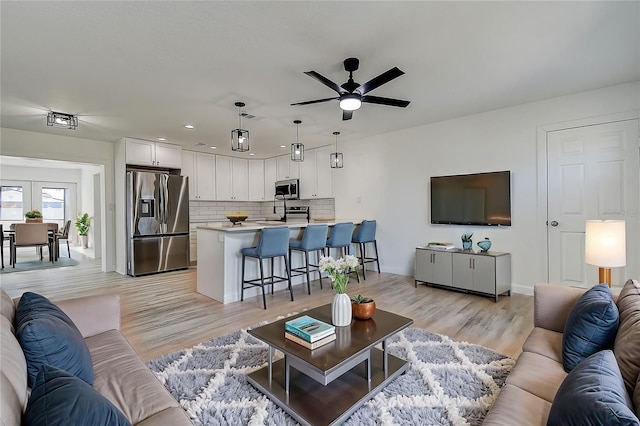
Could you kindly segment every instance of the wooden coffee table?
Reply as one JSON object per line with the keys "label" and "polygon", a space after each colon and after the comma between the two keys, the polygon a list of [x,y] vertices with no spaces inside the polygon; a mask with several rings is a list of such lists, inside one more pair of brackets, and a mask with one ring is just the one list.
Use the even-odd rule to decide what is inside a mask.
{"label": "wooden coffee table", "polygon": [[[268,365],[248,375],[248,381],[303,425],[330,425],[342,423],[358,408],[407,369],[407,362],[388,353],[386,349],[386,340],[403,329],[413,324],[411,319],[378,309],[371,320],[353,320],[350,326],[336,328],[336,340],[313,351],[284,338],[284,323],[299,316],[306,315],[331,324],[331,305],[327,304],[248,331],[248,333],[269,345],[269,358]],[[284,358],[273,363],[274,349],[284,352]],[[382,343],[382,350],[374,346]]]}

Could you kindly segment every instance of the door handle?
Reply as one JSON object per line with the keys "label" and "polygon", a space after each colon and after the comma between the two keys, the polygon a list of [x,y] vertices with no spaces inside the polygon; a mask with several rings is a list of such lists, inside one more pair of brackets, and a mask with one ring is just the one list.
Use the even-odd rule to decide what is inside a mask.
{"label": "door handle", "polygon": [[557,221],[553,221],[549,224],[553,227],[557,227],[558,226],[558,222]]}

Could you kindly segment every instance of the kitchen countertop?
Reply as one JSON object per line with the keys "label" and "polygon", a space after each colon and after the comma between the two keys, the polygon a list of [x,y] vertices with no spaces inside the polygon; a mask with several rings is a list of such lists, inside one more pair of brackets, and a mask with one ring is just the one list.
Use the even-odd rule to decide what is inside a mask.
{"label": "kitchen countertop", "polygon": [[[209,224],[205,226],[198,226],[197,229],[209,230],[233,233],[240,232],[247,232],[260,230],[266,227],[287,226],[290,228],[305,228],[309,224],[305,221],[289,221],[285,222],[264,220],[266,221],[243,222],[239,225],[233,225],[228,221],[221,224]],[[332,226],[341,222],[352,222],[356,225],[361,223],[362,219],[335,219],[331,221],[318,222],[313,219],[311,224],[326,224]]]}

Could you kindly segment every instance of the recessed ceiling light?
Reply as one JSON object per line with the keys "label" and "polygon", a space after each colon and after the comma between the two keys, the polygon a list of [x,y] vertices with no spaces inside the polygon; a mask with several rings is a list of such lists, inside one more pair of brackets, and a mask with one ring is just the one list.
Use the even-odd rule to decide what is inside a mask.
{"label": "recessed ceiling light", "polygon": [[249,153],[250,156],[255,156],[255,153]]}
{"label": "recessed ceiling light", "polygon": [[197,142],[193,145],[196,146],[206,146],[206,144],[201,142]]}
{"label": "recessed ceiling light", "polygon": [[189,124],[183,126],[188,129],[193,129],[194,127],[193,125]]}
{"label": "recessed ceiling light", "polygon": [[280,148],[286,148],[286,145],[280,145]]}
{"label": "recessed ceiling light", "polygon": [[215,146],[210,146],[211,149],[217,149],[217,147]]}
{"label": "recessed ceiling light", "polygon": [[166,141],[167,139],[163,137],[160,137],[156,139],[159,141]]}

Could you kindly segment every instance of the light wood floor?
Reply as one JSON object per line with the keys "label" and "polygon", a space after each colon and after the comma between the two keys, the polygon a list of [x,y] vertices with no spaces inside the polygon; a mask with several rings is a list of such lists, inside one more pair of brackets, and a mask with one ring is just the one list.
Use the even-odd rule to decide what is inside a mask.
{"label": "light wood floor", "polygon": [[[18,272],[0,275],[0,286],[12,297],[18,297],[25,291],[37,292],[53,300],[108,293],[117,293],[121,296],[122,332],[145,361],[257,323],[331,302],[333,295],[328,279],[323,280],[325,289],[320,290],[318,282],[313,282],[310,296],[302,286],[294,286],[294,303],[289,300],[288,292],[279,292],[267,296],[268,310],[263,310],[261,298],[256,297],[225,305],[196,293],[196,269],[133,278],[117,274],[100,272],[100,260],[84,259],[78,266],[37,271]],[[413,278],[394,274],[369,272],[366,281],[357,284],[353,278],[347,290],[348,294],[362,294],[374,298],[378,307],[414,319],[414,326],[447,335],[457,340],[481,344],[512,357],[518,357],[523,342],[533,327],[533,297],[517,294],[502,298],[496,303],[490,298],[419,285],[415,289]]]}

